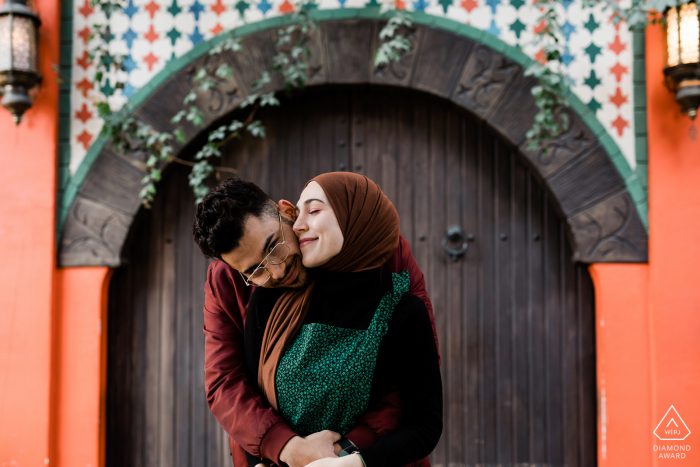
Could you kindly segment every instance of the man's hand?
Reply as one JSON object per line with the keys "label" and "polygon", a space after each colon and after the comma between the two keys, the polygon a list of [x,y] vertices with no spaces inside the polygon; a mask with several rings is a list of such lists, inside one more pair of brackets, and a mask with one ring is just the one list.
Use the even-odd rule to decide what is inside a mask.
{"label": "man's hand", "polygon": [[364,467],[364,463],[359,455],[348,455],[341,458],[326,458],[315,461],[306,467]]}
{"label": "man's hand", "polygon": [[292,467],[303,467],[319,459],[330,457],[336,458],[334,445],[342,436],[338,433],[327,430],[319,432],[312,434],[304,438],[297,436],[290,439],[280,453],[280,460]]}

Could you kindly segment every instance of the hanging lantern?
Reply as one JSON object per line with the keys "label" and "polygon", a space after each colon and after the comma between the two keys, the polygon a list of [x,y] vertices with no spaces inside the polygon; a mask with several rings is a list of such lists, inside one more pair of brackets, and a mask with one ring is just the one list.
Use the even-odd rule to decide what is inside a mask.
{"label": "hanging lantern", "polygon": [[666,22],[665,47],[666,57],[666,66],[664,70],[669,88],[675,93],[676,100],[681,106],[683,112],[688,114],[691,119],[696,118],[700,101],[700,13],[695,2],[691,2],[666,10],[665,14]]}
{"label": "hanging lantern", "polygon": [[32,101],[29,96],[30,91],[41,82],[38,66],[38,29],[40,22],[38,15],[28,8],[25,0],[5,0],[0,9],[0,88],[4,96],[0,102],[13,116],[15,123],[19,123],[25,111],[32,106]]}

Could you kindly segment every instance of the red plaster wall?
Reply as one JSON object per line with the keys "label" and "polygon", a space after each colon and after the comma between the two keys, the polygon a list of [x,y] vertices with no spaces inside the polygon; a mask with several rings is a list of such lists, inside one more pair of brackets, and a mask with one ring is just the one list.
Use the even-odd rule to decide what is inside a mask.
{"label": "red plaster wall", "polygon": [[637,467],[651,467],[652,436],[651,419],[651,380],[649,366],[649,318],[648,295],[649,266],[642,264],[593,264],[589,268],[594,284],[596,300],[596,333],[598,412],[598,461],[600,467],[632,466]]}
{"label": "red plaster wall", "polygon": [[57,299],[54,313],[56,325],[53,349],[54,355],[53,374],[52,433],[51,466],[104,466],[104,428],[106,381],[107,308],[108,286],[112,271],[106,268],[66,268],[57,271],[56,280]]}
{"label": "red plaster wall", "polygon": [[[654,465],[700,465],[700,273],[698,267],[700,260],[700,139],[692,142],[688,134],[691,123],[688,117],[682,116],[672,94],[663,86],[663,65],[662,34],[658,27],[648,28],[646,36],[647,52],[647,84],[649,151],[650,287],[651,373],[653,384],[652,431],[672,404],[692,432],[686,440],[677,444],[688,444],[692,449],[685,460],[658,459],[658,453],[654,457]],[[655,444],[675,444],[655,439]]]}
{"label": "red plaster wall", "polygon": [[59,49],[59,2],[52,0],[35,0],[34,4],[43,22],[41,42],[41,70],[45,78],[38,99],[19,127],[15,127],[10,115],[4,108],[0,109],[0,236],[0,465],[44,466],[49,454],[49,423],[52,286],[55,268],[54,231],[58,91],[49,48],[56,55]]}

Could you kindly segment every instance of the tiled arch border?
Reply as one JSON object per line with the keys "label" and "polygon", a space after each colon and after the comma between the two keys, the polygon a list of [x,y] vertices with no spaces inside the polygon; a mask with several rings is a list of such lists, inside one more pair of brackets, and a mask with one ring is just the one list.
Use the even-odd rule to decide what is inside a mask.
{"label": "tiled arch border", "polygon": [[[559,206],[569,222],[576,252],[575,259],[586,262],[647,262],[647,214],[645,189],[613,140],[591,110],[569,91],[566,96],[574,122],[564,136],[552,144],[563,156],[564,163],[584,159],[581,167],[563,174],[560,165],[537,170],[544,179],[553,172],[563,185],[585,187],[575,177],[592,171],[582,154],[595,151],[588,146],[576,153],[587,136],[613,166],[622,183],[621,188],[607,193],[610,202],[582,205],[574,193],[572,203],[579,203],[578,218],[568,215],[577,208],[566,205],[553,189]],[[108,153],[112,159],[121,157],[110,151],[106,137],[100,136],[93,144],[75,174],[67,184],[59,202],[58,223],[59,239],[59,264],[63,266],[92,265],[116,266],[120,264],[120,249],[133,217],[123,214],[136,208],[99,213],[102,206],[87,193],[85,183],[101,155]],[[523,151],[533,163],[541,156],[524,150],[524,138],[513,139],[508,132],[524,136],[523,119],[517,119],[518,123],[505,121],[495,122],[486,117],[506,94],[521,111],[524,105],[532,114],[533,108],[529,90],[534,80],[522,76],[522,70],[531,64],[532,60],[516,47],[510,46],[489,33],[455,21],[418,12],[411,12],[420,34],[436,36],[421,31],[439,31],[443,41],[455,36],[465,38],[475,44],[474,49],[490,50],[502,62],[489,64],[499,74],[515,63],[515,68],[497,90],[502,89],[491,107],[483,108],[467,92],[461,103],[456,94],[450,99],[480,117],[485,118]],[[242,26],[200,44],[184,55],[171,61],[164,69],[134,95],[126,105],[126,109],[137,114],[140,106],[185,68],[205,59],[207,51],[229,37],[243,38],[291,23],[289,14]],[[382,18],[377,7],[368,8],[315,10],[310,13],[319,21],[365,20],[375,24],[370,41],[376,41],[377,24]],[[449,61],[458,63],[456,80],[475,79],[474,72],[469,76],[467,53],[449,57]],[[409,83],[375,77],[356,81],[405,86]],[[410,87],[447,97],[445,92],[412,83]],[[406,71],[413,81],[412,61],[418,53],[412,52]],[[150,122],[162,131],[168,126],[161,120]],[[104,181],[114,174],[104,171]],[[516,80],[520,89],[509,89]],[[132,159],[131,164],[138,169],[140,164]],[[438,42],[423,46],[439,46]],[[446,83],[454,88],[458,83]],[[83,234],[75,229],[90,231]],[[86,195],[80,199],[79,192]]]}

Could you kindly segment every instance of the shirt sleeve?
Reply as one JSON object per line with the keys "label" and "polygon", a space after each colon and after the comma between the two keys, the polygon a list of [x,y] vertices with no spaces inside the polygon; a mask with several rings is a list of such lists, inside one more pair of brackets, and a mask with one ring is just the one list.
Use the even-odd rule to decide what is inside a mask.
{"label": "shirt sleeve", "polygon": [[295,434],[271,407],[266,406],[255,386],[249,382],[246,372],[243,338],[245,314],[250,292],[241,280],[237,280],[231,269],[221,261],[216,261],[209,266],[205,288],[204,322],[205,348],[205,387],[208,405],[212,413],[224,430],[247,451],[254,455],[271,459],[280,465],[279,455],[284,446]]}
{"label": "shirt sleeve", "polygon": [[365,447],[361,452],[367,467],[399,467],[421,459],[430,454],[438,443],[442,430],[442,384],[435,341],[427,311],[423,302],[415,296],[406,294],[394,312],[398,319],[390,321],[390,331],[385,337],[387,347],[390,351],[392,366],[392,377],[397,382],[401,400],[402,414],[402,426],[394,432],[382,436],[376,444]]}

